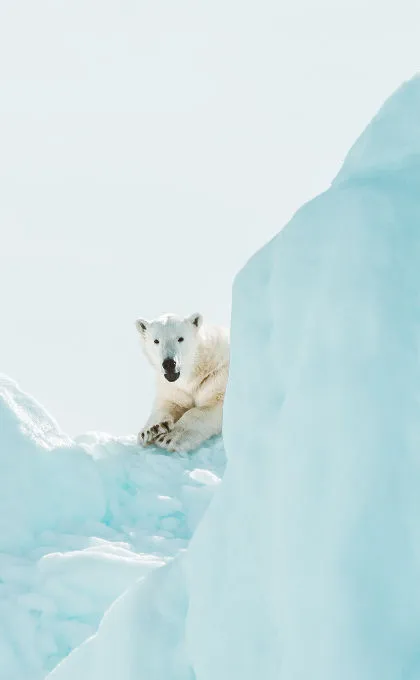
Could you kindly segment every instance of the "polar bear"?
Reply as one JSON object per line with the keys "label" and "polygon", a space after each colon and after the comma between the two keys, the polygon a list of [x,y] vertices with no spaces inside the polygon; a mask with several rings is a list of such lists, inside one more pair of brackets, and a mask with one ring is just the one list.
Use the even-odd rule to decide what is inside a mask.
{"label": "polar bear", "polygon": [[138,443],[145,446],[151,443],[172,452],[186,452],[196,448],[207,439],[222,432],[222,410],[228,376],[229,362],[229,335],[227,330],[221,327],[205,325],[201,314],[197,313],[185,318],[170,314],[166,314],[152,321],[141,319],[136,320],[136,326],[141,338],[141,345],[144,353],[154,369],[156,378],[156,395],[151,414],[142,430],[138,434]]}

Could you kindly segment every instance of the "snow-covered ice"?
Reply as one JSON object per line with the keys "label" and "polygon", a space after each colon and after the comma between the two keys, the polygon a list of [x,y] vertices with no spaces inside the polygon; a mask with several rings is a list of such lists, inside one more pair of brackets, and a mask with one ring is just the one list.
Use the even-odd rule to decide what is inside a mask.
{"label": "snow-covered ice", "polygon": [[101,622],[98,633],[91,637],[71,654],[48,676],[49,680],[116,680],[147,680],[195,680],[194,672],[190,665],[185,646],[185,623],[188,606],[188,599],[185,587],[184,564],[185,552],[160,569],[155,570],[148,578],[138,582],[124,593],[109,609]]}
{"label": "snow-covered ice", "polygon": [[107,435],[90,433],[73,441],[62,433],[44,409],[9,379],[0,376],[0,680],[40,680],[67,654],[95,632],[104,613],[124,591],[184,550],[222,475],[225,459],[221,438],[210,441],[192,456],[165,456],[154,448],[143,450],[135,444],[135,438],[116,439]]}

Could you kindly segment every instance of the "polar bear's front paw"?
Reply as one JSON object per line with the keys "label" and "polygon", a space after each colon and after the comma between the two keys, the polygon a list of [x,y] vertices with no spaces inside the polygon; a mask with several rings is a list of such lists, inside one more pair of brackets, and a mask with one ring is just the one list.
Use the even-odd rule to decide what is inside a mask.
{"label": "polar bear's front paw", "polygon": [[155,441],[157,437],[158,437],[164,434],[167,435],[171,430],[174,424],[172,417],[164,420],[151,426],[149,426],[140,431],[137,438],[137,444],[145,446]]}
{"label": "polar bear's front paw", "polygon": [[155,442],[159,447],[171,452],[188,452],[198,447],[202,440],[198,433],[180,428],[178,430],[176,427],[168,433],[163,434],[157,437]]}

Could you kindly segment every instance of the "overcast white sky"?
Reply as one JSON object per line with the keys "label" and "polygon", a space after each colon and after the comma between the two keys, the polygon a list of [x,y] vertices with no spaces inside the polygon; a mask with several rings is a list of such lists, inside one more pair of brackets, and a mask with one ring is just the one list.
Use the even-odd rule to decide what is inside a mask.
{"label": "overcast white sky", "polygon": [[257,1],[207,0],[0,0],[0,300],[1,304],[0,369],[43,402],[64,429],[72,434],[98,429],[117,434],[137,432],[147,415],[153,393],[151,372],[140,353],[134,323],[136,316],[153,317],[167,311],[185,314],[200,310],[210,321],[229,324],[232,278],[249,257],[282,227],[299,205],[328,186],[348,150],[385,98],[404,80],[417,71],[420,61],[420,8],[417,0],[331,0]]}

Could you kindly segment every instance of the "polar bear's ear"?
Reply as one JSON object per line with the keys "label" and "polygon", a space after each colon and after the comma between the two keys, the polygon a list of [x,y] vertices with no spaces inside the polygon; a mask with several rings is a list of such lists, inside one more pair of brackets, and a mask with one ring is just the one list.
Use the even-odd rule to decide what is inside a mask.
{"label": "polar bear's ear", "polygon": [[202,315],[198,313],[195,313],[187,318],[187,320],[191,323],[198,329],[202,325],[203,319]]}
{"label": "polar bear's ear", "polygon": [[139,333],[143,336],[144,336],[147,331],[148,326],[148,322],[144,319],[137,319],[135,323],[137,329]]}

